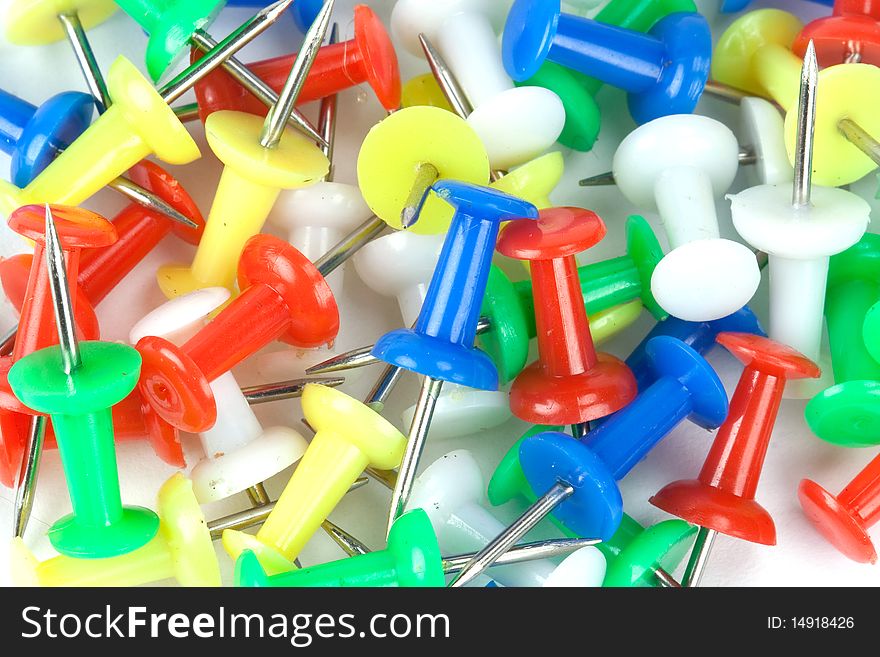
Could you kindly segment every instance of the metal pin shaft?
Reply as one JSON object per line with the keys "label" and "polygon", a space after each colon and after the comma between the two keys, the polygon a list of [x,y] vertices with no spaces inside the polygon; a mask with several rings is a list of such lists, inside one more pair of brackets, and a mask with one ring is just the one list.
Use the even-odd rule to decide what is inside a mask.
{"label": "metal pin shaft", "polygon": [[258,404],[300,397],[305,386],[309,383],[313,383],[331,387],[336,387],[344,383],[345,379],[341,377],[329,377],[331,378],[308,379],[296,379],[241,388],[247,402],[251,404]]}
{"label": "metal pin shaft", "polygon": [[558,482],[545,494],[533,504],[516,520],[505,530],[472,557],[450,584],[451,587],[458,588],[472,581],[512,548],[521,538],[544,518],[557,506],[574,493],[574,488],[566,483]]}
{"label": "metal pin shaft", "polygon": [[414,413],[407,444],[398,472],[397,482],[392,494],[386,532],[386,537],[395,520],[403,514],[409,500],[419,461],[425,445],[435,407],[442,388],[443,381],[432,377],[425,377]]}
{"label": "metal pin shaft", "polygon": [[438,169],[430,163],[424,162],[419,164],[415,175],[415,179],[408,195],[400,216],[401,221],[403,228],[408,228],[416,222],[433,183],[438,179],[439,175]]}
{"label": "metal pin shaft", "polygon": [[797,133],[795,149],[794,178],[792,193],[792,205],[796,208],[810,205],[813,147],[816,110],[816,97],[818,78],[818,65],[814,46],[812,40],[808,44],[805,54],[801,73],[800,88],[797,115]]}
{"label": "metal pin shaft", "polygon": [[259,142],[265,148],[274,149],[280,141],[312,65],[325,38],[335,0],[326,0],[317,17],[306,33],[303,46],[293,63],[287,79],[276,101],[270,108],[264,123]]}
{"label": "metal pin shaft", "polygon": [[99,114],[109,108],[111,101],[107,87],[82,24],[76,12],[60,13],[58,17],[73,49],[76,59],[85,79],[88,89],[94,100]]}
{"label": "metal pin shaft", "polygon": [[[334,178],[334,166],[333,161],[337,121],[338,95],[333,94],[322,99],[319,106],[318,119],[318,131],[325,143],[321,148],[330,163],[329,171],[324,178],[324,182],[332,182]],[[339,42],[339,26],[337,22],[332,24],[328,41],[329,46]]]}
{"label": "metal pin shaft", "polygon": [[228,59],[233,54],[255,39],[275,22],[293,2],[293,0],[280,0],[266,7],[227,36],[201,58],[176,76],[158,91],[168,105],[178,99],[189,89]]}
{"label": "metal pin shaft", "polygon": [[704,573],[710,552],[718,532],[714,530],[702,527],[699,530],[687,564],[682,582],[684,586],[689,588],[698,586]]}
{"label": "metal pin shaft", "polygon": [[63,368],[66,374],[70,374],[82,366],[82,362],[77,337],[66,269],[65,258],[56,229],[53,216],[50,207],[46,203],[45,210],[45,249],[48,274],[60,344]]}
{"label": "metal pin shaft", "polygon": [[27,439],[27,451],[15,484],[15,491],[13,537],[23,537],[30,517],[35,497],[37,477],[39,470],[47,423],[47,417],[40,415],[35,415],[32,419],[29,433]]}

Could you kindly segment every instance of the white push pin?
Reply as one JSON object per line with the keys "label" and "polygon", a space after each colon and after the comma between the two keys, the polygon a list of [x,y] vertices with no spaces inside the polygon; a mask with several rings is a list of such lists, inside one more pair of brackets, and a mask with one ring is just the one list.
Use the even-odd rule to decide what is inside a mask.
{"label": "white push pin", "polygon": [[[430,519],[443,554],[471,552],[481,549],[507,527],[481,504],[485,498],[486,485],[482,473],[471,452],[464,450],[455,450],[441,457],[433,463],[416,479],[407,508],[423,508]],[[521,587],[566,586],[601,587],[605,574],[605,558],[597,548],[589,546],[579,550],[559,565],[546,558],[509,566],[496,566],[492,571],[492,578],[504,586]]]}
{"label": "white push pin", "polygon": [[422,56],[423,52],[418,36],[422,32],[437,46],[474,110],[466,119],[485,144],[493,170],[506,170],[542,155],[553,145],[561,132],[565,121],[565,114],[562,102],[554,92],[540,87],[515,87],[503,67],[497,33],[503,26],[509,3],[474,0],[456,0],[439,3],[432,0],[398,0],[392,12],[391,21],[392,31],[400,44],[413,55]]}
{"label": "white push pin", "polygon": [[752,165],[746,167],[750,179],[756,184],[775,184],[790,183],[793,178],[793,168],[788,158],[784,140],[784,119],[776,107],[766,99],[748,96],[740,100],[740,123],[742,142],[739,161],[743,165]]}
{"label": "white push pin", "polygon": [[[802,71],[793,185],[759,185],[730,196],[733,223],[740,235],[754,247],[769,254],[770,284],[770,337],[796,349],[815,362],[820,362],[820,351],[823,328],[823,314],[829,258],[855,244],[864,233],[869,222],[870,207],[863,199],[845,190],[811,185],[813,132],[815,120],[818,70],[813,46],[811,42],[805,55]],[[808,398],[828,385],[828,378],[797,380],[786,386],[785,396],[791,398]]]}
{"label": "white push pin", "polygon": [[[230,371],[211,381],[210,387],[216,401],[217,419],[212,428],[199,434],[206,457],[193,468],[191,475],[195,494],[201,504],[226,498],[241,491],[247,491],[253,505],[264,505],[270,501],[261,483],[297,462],[303,455],[308,445],[300,434],[288,427],[271,427],[264,430]],[[205,318],[229,299],[227,288],[213,287],[199,290],[167,302],[141,319],[131,330],[130,339],[133,345],[146,336],[159,336],[179,345],[184,343],[203,327]]]}
{"label": "white push pin", "polygon": [[[373,241],[362,248],[353,258],[356,271],[366,285],[381,295],[396,298],[403,318],[403,326],[412,326],[417,320],[446,235],[419,235],[405,231],[399,231]],[[447,383],[439,395],[431,424],[432,438],[443,439],[468,435],[496,427],[510,419],[511,415],[507,392],[480,390]],[[402,412],[403,426],[410,426],[415,412],[416,404]]]}
{"label": "white push pin", "polygon": [[727,316],[747,304],[760,284],[760,270],[754,253],[740,243],[720,237],[715,200],[723,195],[732,183],[738,170],[739,146],[736,137],[725,125],[710,118],[696,115],[670,115],[646,123],[629,134],[618,147],[613,160],[613,177],[623,195],[638,208],[658,212],[663,222],[671,250],[658,264],[652,276],[651,289],[661,307],[675,317],[688,321],[711,321]]}

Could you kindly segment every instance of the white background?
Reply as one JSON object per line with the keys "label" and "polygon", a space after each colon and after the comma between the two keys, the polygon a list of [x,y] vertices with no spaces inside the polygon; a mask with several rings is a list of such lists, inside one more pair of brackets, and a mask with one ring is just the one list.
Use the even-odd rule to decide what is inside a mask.
{"label": "white background", "polygon": [[[835,493],[876,454],[877,449],[845,449],[826,444],[811,435],[803,420],[804,401],[784,401],[758,489],[758,501],[770,511],[777,525],[779,545],[771,548],[719,536],[703,581],[704,585],[880,585],[880,570],[849,561],[827,544],[807,523],[796,500],[798,480],[809,476]],[[608,170],[617,143],[634,127],[623,105],[623,93],[605,86],[598,97],[604,116],[600,138],[591,153],[565,152],[566,174],[553,196],[554,203],[592,208],[604,218],[610,230],[602,244],[581,256],[582,263],[615,256],[623,250],[623,219],[634,210],[613,187],[585,189],[577,186],[578,179]],[[628,513],[647,525],[667,517],[646,500],[668,482],[697,475],[713,435],[686,423],[671,433],[621,484]],[[68,45],[64,42],[45,47],[13,47],[0,42],[0,86],[37,104],[59,91],[85,88]],[[170,236],[97,308],[105,339],[125,340],[132,323],[164,300],[154,280],[155,269],[165,262],[190,260],[193,249]],[[396,303],[368,290],[349,266],[339,298],[344,321],[336,346],[341,350],[366,344],[401,322]],[[335,166],[337,181],[354,183],[357,150],[367,130],[385,114],[368,89],[357,88],[341,94]],[[53,554],[44,533],[53,521],[69,511],[69,502],[57,453],[49,450],[44,457],[36,503],[26,541],[42,559]],[[118,448],[124,502],[155,507],[155,491],[174,470],[157,459],[147,445],[127,443]],[[389,492],[375,482],[346,497],[330,518],[376,549],[381,548]],[[430,440],[422,462],[426,465],[449,450],[464,447],[475,452],[487,479],[505,451],[527,426],[513,419],[497,430],[454,440]],[[121,12],[89,33],[98,60],[104,69],[121,53],[141,68],[145,37],[137,25]],[[206,216],[221,169],[205,142],[199,122],[189,125],[202,150],[202,159],[186,167],[167,167],[183,182]],[[284,357],[254,358],[235,371],[242,386],[300,375],[305,359],[277,343],[266,351],[284,351]],[[302,38],[287,15],[240,55],[245,62],[296,50]],[[298,422],[302,415],[297,401],[286,401],[255,407],[264,425],[289,424],[310,435]],[[398,413],[416,400],[418,380],[409,375],[398,385],[386,415],[405,431]],[[300,557],[305,565],[341,558],[343,554],[320,531]],[[651,326],[647,312],[639,323],[603,348],[624,358]],[[806,19],[829,13],[828,7],[798,0],[757,1],[750,8],[771,6],[789,9]],[[742,367],[724,352],[718,349],[709,357],[731,393]],[[737,130],[737,108],[706,98],[696,112],[719,118]],[[350,372],[343,390],[362,398],[378,372],[377,367]],[[253,12],[247,8],[227,8],[210,31],[219,39]],[[121,198],[105,190],[86,204],[111,218],[125,203]],[[0,537],[12,534],[12,491],[0,489]],[[247,507],[244,494],[204,508],[209,519]],[[697,1],[712,23],[717,37],[734,17],[717,15],[717,0]],[[26,249],[20,238],[4,226],[0,227],[0,254],[6,255]],[[351,0],[337,0],[336,15],[344,38],[352,35]],[[403,79],[428,71],[425,62],[400,51]],[[873,173],[851,188],[870,199],[877,185]],[[766,321],[766,277],[751,307]],[[718,205],[723,235],[734,238],[726,201]],[[190,464],[202,457],[198,440],[189,435],[184,442]],[[370,0],[370,4],[387,23],[392,0]],[[267,484],[274,500],[289,475],[286,471]],[[0,309],[0,329],[16,321],[5,301]],[[232,565],[217,542],[217,549],[226,582]],[[734,183],[733,192],[751,184],[743,171]],[[501,508],[495,512],[504,519],[514,518],[517,508]],[[6,539],[0,538],[0,565],[6,563]],[[0,154],[0,172],[8,173],[8,158]],[[0,583],[8,582],[5,566],[0,566]],[[313,354],[305,356],[309,363],[322,359]],[[656,215],[645,216],[659,229]],[[0,2],[0,17],[9,2]]]}

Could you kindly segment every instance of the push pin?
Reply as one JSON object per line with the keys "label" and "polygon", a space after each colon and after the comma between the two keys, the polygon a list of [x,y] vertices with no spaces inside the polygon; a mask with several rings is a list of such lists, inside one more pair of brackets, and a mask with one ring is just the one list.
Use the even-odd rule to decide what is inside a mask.
{"label": "push pin", "polygon": [[174,577],[180,586],[221,586],[220,569],[206,521],[189,481],[180,473],[176,473],[163,484],[158,493],[159,530],[155,537],[144,546],[132,552],[102,559],[81,559],[63,555],[39,562],[21,540],[17,539],[12,545],[13,576],[18,586],[138,586]]}
{"label": "push pin", "polygon": [[755,494],[787,380],[819,377],[819,367],[794,349],[760,336],[736,333],[721,333],[716,340],[746,365],[731,399],[727,418],[720,427],[697,479],[677,481],[667,485],[650,499],[651,503],[663,510],[700,527],[683,579],[684,586],[698,586],[706,565],[710,549],[718,533],[764,545],[776,545],[776,529],[770,514],[755,500]]}
{"label": "push pin", "polygon": [[622,478],[681,421],[689,419],[699,426],[711,429],[720,425],[727,413],[727,398],[723,386],[711,366],[693,350],[677,340],[661,337],[653,340],[647,348],[657,374],[655,382],[627,406],[582,438],[574,440],[565,434],[550,431],[525,438],[520,445],[519,454],[524,476],[538,498],[521,516],[482,550],[463,570],[453,585],[462,586],[484,570],[546,516],[553,513],[560,522],[578,535],[608,540],[621,524],[623,503],[616,481]]}
{"label": "push pin", "polygon": [[[595,344],[603,342],[636,320],[644,307],[659,320],[667,316],[654,299],[650,287],[651,276],[663,253],[650,225],[640,216],[631,216],[626,221],[627,253],[622,256],[579,267],[577,271],[584,305],[589,315],[591,333]],[[536,336],[535,316],[531,280],[513,282],[494,264],[490,269],[486,290],[477,327],[478,344],[494,361],[504,384],[516,377],[524,368],[529,354],[530,340]],[[413,324],[425,292],[410,285],[410,280],[426,284],[436,263],[439,241],[403,238],[404,233],[399,232],[376,240],[354,259],[356,268],[364,281],[373,289],[386,296],[397,296],[405,323]],[[368,345],[333,357],[306,370],[307,374],[322,374],[366,366],[378,362]],[[423,275],[413,274],[405,278],[394,275],[387,265],[389,258],[424,268]],[[503,178],[502,182],[514,176],[515,172]]]}
{"label": "push pin", "polygon": [[640,391],[649,386],[654,376],[647,353],[647,346],[654,337],[667,336],[679,340],[704,357],[717,345],[716,336],[723,332],[747,333],[767,337],[755,315],[746,305],[743,308],[721,319],[708,322],[688,322],[671,316],[658,322],[636,347],[625,361],[635,376]]}
{"label": "push pin", "polygon": [[[743,239],[754,247],[769,254],[770,282],[770,337],[797,350],[814,362],[819,362],[826,285],[829,257],[853,246],[865,232],[869,219],[870,207],[863,199],[847,191],[811,185],[818,74],[814,50],[808,47],[801,78],[794,180],[791,190],[785,185],[760,185],[730,196],[733,225]],[[820,388],[813,382],[809,385],[788,386],[786,397],[812,396]],[[824,92],[834,94],[832,87]]]}
{"label": "push pin", "polygon": [[223,534],[224,548],[235,559],[246,549],[254,551],[266,567],[278,571],[289,570],[302,549],[342,498],[350,486],[368,466],[383,470],[389,470],[399,465],[405,446],[405,439],[396,428],[368,407],[339,391],[315,385],[307,385],[302,396],[302,408],[309,425],[317,431],[271,513],[255,536],[228,529]]}
{"label": "push pin", "polygon": [[397,0],[392,13],[392,30],[404,47],[413,55],[421,55],[423,50],[418,36],[423,34],[438,48],[473,111],[468,112],[467,121],[485,145],[492,169],[503,170],[533,159],[549,150],[561,132],[565,121],[565,112],[561,101],[555,93],[542,87],[516,87],[503,69],[495,27],[500,27],[503,11],[502,6],[478,8],[474,5],[448,4],[441,8],[426,0]]}
{"label": "push pin", "polygon": [[141,360],[137,351],[125,345],[105,342],[78,342],[73,323],[73,313],[61,245],[50,209],[46,206],[46,258],[60,344],[37,351],[17,361],[9,371],[8,379],[14,393],[27,406],[40,413],[48,414],[53,422],[74,512],[58,521],[49,529],[50,542],[60,553],[75,557],[90,558],[116,556],[142,547],[156,535],[159,519],[151,511],[137,507],[123,507],[121,502],[110,407],[128,395],[137,383]]}
{"label": "push pin", "polygon": [[310,261],[284,241],[269,235],[255,235],[245,245],[238,264],[238,286],[241,291],[215,318],[180,347],[160,338],[146,336],[135,345],[144,359],[143,371],[139,386],[145,399],[164,420],[185,431],[200,432],[209,429],[217,418],[217,408],[210,386],[212,381],[275,339],[300,347],[315,347],[332,342],[339,330],[339,312],[332,292],[321,274]]}
{"label": "push pin", "polygon": [[[560,144],[576,150],[587,151],[591,149],[599,132],[600,124],[599,108],[594,99],[604,84],[600,81],[550,61],[545,61],[533,76],[521,82],[517,82],[517,86],[534,85],[547,88],[557,93],[562,101],[566,111],[566,123],[558,140]],[[598,22],[642,33],[648,32],[658,21],[672,13],[698,11],[693,0],[666,0],[662,3],[651,0],[610,0],[594,17]]]}
{"label": "push pin", "polygon": [[319,180],[329,170],[329,161],[319,148],[297,133],[286,130],[287,119],[327,30],[334,0],[328,0],[319,18],[308,32],[302,54],[293,65],[278,100],[265,119],[241,112],[225,111],[212,114],[205,125],[206,136],[213,151],[225,165],[214,198],[205,229],[191,266],[169,265],[160,268],[157,274],[158,284],[167,297],[172,298],[204,287],[223,286],[233,290],[237,260],[248,238],[259,233],[281,190],[303,187]]}
{"label": "push pin", "polygon": [[[158,244],[169,232],[191,244],[198,244],[205,223],[196,204],[179,182],[155,163],[144,159],[129,171],[132,179],[181,213],[196,219],[194,227],[168,221],[164,214],[149,210],[137,204],[130,204],[114,217],[112,222],[117,234],[116,241],[106,246],[87,249],[80,254],[76,289],[76,294],[83,294],[90,307],[97,306]],[[20,311],[26,294],[26,286],[33,261],[32,254],[18,254],[0,262],[0,281],[9,301]]]}
{"label": "push pin", "polygon": [[[564,161],[561,153],[555,151],[540,155],[518,166],[512,171],[507,172],[496,170],[490,172],[491,187],[529,201],[540,209],[552,206],[549,196],[561,179],[564,167]],[[473,108],[464,91],[454,74],[438,51],[424,34],[419,34],[419,40],[435,81],[441,93],[452,107],[452,111],[461,118],[467,120],[473,112]]]}
{"label": "push pin", "polygon": [[[803,112],[794,112],[799,95],[797,81],[804,62],[789,49],[803,26],[792,14],[773,9],[752,11],[734,21],[717,42],[712,62],[713,79],[747,93],[771,98],[785,110],[785,141],[791,162],[798,160],[797,135]],[[817,184],[837,187],[854,182],[876,168],[880,157],[868,147],[871,135],[880,134],[880,118],[867,108],[880,101],[880,71],[874,66],[866,64],[848,64],[826,68],[817,75],[824,91],[817,103],[814,144],[815,152],[813,176]]]}
{"label": "push pin", "polygon": [[880,235],[866,233],[857,244],[830,258],[824,309],[827,325],[835,385],[821,392],[810,400],[805,409],[805,418],[812,432],[824,440],[841,445],[855,447],[874,445],[880,442],[877,431],[880,420],[877,398],[880,393],[880,364],[871,355],[880,355],[872,344],[877,342],[878,333],[865,329],[875,323],[867,317],[875,316],[876,310],[869,314],[872,308],[880,299]]}
{"label": "push pin", "polygon": [[880,456],[877,456],[845,486],[836,497],[810,479],[801,480],[798,490],[799,501],[806,516],[823,537],[848,558],[861,563],[876,563],[877,555],[875,547],[868,534],[868,530],[878,521],[880,491],[877,486],[880,481]]}
{"label": "push pin", "polygon": [[234,53],[267,29],[280,15],[277,5],[285,5],[293,0],[283,0],[260,12],[228,36],[203,59],[183,71],[157,92],[126,58],[120,56],[110,67],[107,78],[108,89],[115,103],[37,176],[22,189],[0,181],[0,209],[8,214],[17,207],[30,203],[52,203],[77,205],[151,153],[167,163],[186,164],[200,157],[198,147],[167,104],[179,98],[194,84]]}
{"label": "push pin", "polygon": [[[517,568],[526,568],[538,561],[568,554],[559,564],[547,562],[551,571],[537,583],[532,585],[538,587],[597,587],[602,585],[605,568],[605,557],[594,548],[595,541],[586,539],[572,538],[563,538],[538,541],[517,545],[494,564],[504,570],[513,570],[510,565],[528,563]],[[365,544],[341,528],[327,521],[327,531],[331,538],[351,557],[368,554],[372,552]],[[441,557],[441,566],[445,575],[456,574],[472,557],[474,553],[464,553]],[[491,580],[492,584],[499,585],[498,580]],[[427,509],[418,509],[427,513]]]}
{"label": "push pin", "polygon": [[[0,115],[2,122],[0,129],[0,149],[11,156],[11,182],[17,186],[25,186],[41,172],[90,125],[93,109],[92,97],[78,92],[64,92],[52,97],[38,108],[18,97],[0,90]],[[153,210],[163,213],[174,220],[191,227],[196,226],[190,217],[181,213],[159,196],[139,185],[130,178],[118,177],[109,182],[108,186],[133,201]]]}
{"label": "push pin", "polygon": [[[463,553],[480,549],[504,529],[504,525],[482,505],[485,495],[485,483],[478,464],[468,450],[456,450],[439,458],[420,474],[414,485],[408,509],[421,508],[431,521],[441,549],[447,553]],[[555,575],[558,565],[546,559],[536,559],[516,567],[496,568],[492,577],[503,586],[526,587],[541,587],[551,583],[563,573]],[[605,559],[597,553],[594,559],[584,556],[585,568],[578,573],[578,580],[591,582],[585,585],[600,586],[605,573]]]}
{"label": "push pin", "polygon": [[744,245],[720,237],[715,201],[730,187],[737,173],[739,147],[733,133],[721,123],[707,117],[686,115],[662,117],[639,127],[625,138],[616,151],[613,162],[613,180],[627,199],[638,207],[658,211],[666,229],[671,251],[655,268],[651,281],[652,291],[660,306],[672,315],[688,321],[710,321],[724,317],[742,307],[751,299],[760,283],[760,271],[754,253]]}
{"label": "push pin", "polygon": [[[597,549],[606,557],[607,567],[604,587],[660,586],[676,588],[681,586],[670,574],[677,568],[687,554],[697,530],[681,520],[666,520],[646,528],[624,513],[620,526],[609,539],[597,544]],[[532,435],[560,427],[537,426],[527,432],[510,448],[496,468],[488,487],[488,499],[494,507],[515,500],[523,501],[528,505],[538,499],[523,472],[519,457],[519,448],[523,440]],[[567,536],[577,535],[551,515],[550,520]]]}
{"label": "push pin", "polygon": [[534,75],[545,61],[553,61],[627,91],[630,114],[638,125],[670,114],[690,114],[698,103],[709,74],[712,44],[708,23],[700,14],[691,12],[670,14],[656,23],[647,34],[621,28],[561,12],[559,0],[516,0],[507,17],[502,44],[504,67],[514,80],[524,80]]}
{"label": "push pin", "polygon": [[[48,238],[45,233],[45,208],[38,206],[26,206],[15,211],[8,222],[11,229],[34,242],[34,250],[21,305],[20,324],[23,328],[16,338],[11,355],[0,359],[0,417],[3,427],[0,445],[7,481],[17,473],[14,533],[22,535],[27,525],[34,495],[40,456],[46,430],[46,417],[36,416],[28,422],[25,417],[34,416],[33,411],[13,394],[9,387],[8,372],[13,364],[29,354],[58,343],[58,336],[52,316],[53,307],[46,261],[52,254],[47,252]],[[80,254],[83,249],[106,247],[118,237],[113,225],[94,213],[68,208],[56,208],[60,218],[59,243],[66,275],[75,276],[78,270]],[[100,333],[91,304],[80,293],[73,308],[76,314],[72,319],[86,339],[97,339]]]}
{"label": "push pin", "polygon": [[[791,182],[793,175],[793,168],[789,161],[784,139],[784,120],[775,106],[770,102],[762,98],[738,95],[737,100],[740,110],[740,133],[744,140],[739,144],[738,165],[744,167],[755,184],[774,184]],[[580,181],[580,186],[593,186],[609,184],[616,184],[614,171],[595,175]],[[722,153],[728,149],[721,148]]]}
{"label": "push pin", "polygon": [[[228,371],[209,382],[218,417],[211,428],[199,433],[205,456],[191,471],[192,485],[197,498],[202,504],[223,499],[245,490],[254,503],[266,504],[269,500],[261,483],[295,463],[302,457],[307,445],[303,437],[294,430],[279,426],[264,429],[251,408],[232,373]],[[148,336],[157,336],[179,346],[193,337],[203,326],[204,319],[229,299],[228,289],[216,287],[199,290],[167,302],[144,317],[133,326],[130,333],[130,342],[135,345]]]}
{"label": "push pin", "polygon": [[[354,38],[341,43],[333,42],[320,48],[296,103],[303,104],[327,97],[364,83],[368,84],[383,107],[390,112],[400,107],[401,87],[397,57],[390,39],[383,25],[372,9],[362,4],[354,7]],[[225,71],[217,71],[195,86],[199,116],[204,122],[211,113],[221,110],[234,110],[264,116],[266,112],[266,105],[262,103]],[[248,69],[275,93],[279,93],[298,54],[286,55],[248,64]],[[198,57],[198,50],[193,50],[193,58]],[[298,0],[290,10],[302,4]]]}
{"label": "push pin", "polygon": [[375,344],[372,354],[391,365],[424,375],[424,380],[411,426],[406,450],[392,498],[388,526],[403,513],[431,422],[431,417],[444,381],[482,390],[498,390],[498,372],[487,355],[473,347],[480,307],[485,290],[499,225],[503,221],[517,219],[537,219],[538,210],[527,202],[491,189],[456,181],[443,180],[433,185],[435,194],[456,209],[417,321],[412,329],[399,329],[385,334]]}
{"label": "push pin", "polygon": [[864,63],[874,65],[880,64],[880,4],[872,0],[834,0],[832,16],[819,18],[808,23],[799,34],[792,45],[793,53],[803,58],[808,43],[813,40],[819,64],[822,68],[844,63]]}
{"label": "push pin", "polygon": [[376,222],[381,221],[395,229],[407,229],[420,234],[434,234],[447,232],[452,214],[450,208],[439,199],[429,194],[430,187],[439,179],[450,179],[482,185],[489,177],[489,164],[485,148],[477,135],[465,121],[439,108],[422,106],[407,108],[393,113],[370,129],[362,143],[357,162],[358,183],[364,199],[377,217]]}
{"label": "push pin", "polygon": [[624,363],[611,355],[595,351],[578,278],[575,255],[594,246],[605,236],[606,228],[601,219],[591,211],[572,208],[553,208],[540,211],[537,222],[513,222],[505,227],[498,240],[497,249],[501,254],[530,262],[539,359],[518,375],[510,388],[510,405],[515,416],[533,424],[567,424],[573,427],[573,434],[577,439],[586,433],[588,422],[611,414],[629,404],[637,394],[637,386],[633,375]]}
{"label": "push pin", "polygon": [[[444,235],[420,235],[406,231],[398,231],[374,241],[364,247],[355,257],[354,262],[360,278],[370,288],[383,295],[396,297],[403,321],[403,326],[412,326],[416,323],[443,247]],[[449,385],[440,393],[432,422],[432,432],[441,439],[474,433],[501,425],[510,418],[510,409],[506,392],[495,390],[475,390],[456,385]],[[402,413],[403,424],[410,425],[416,408],[410,407]],[[487,282],[486,300],[492,296]],[[497,274],[510,286],[500,269]],[[490,274],[489,281],[499,281]]]}

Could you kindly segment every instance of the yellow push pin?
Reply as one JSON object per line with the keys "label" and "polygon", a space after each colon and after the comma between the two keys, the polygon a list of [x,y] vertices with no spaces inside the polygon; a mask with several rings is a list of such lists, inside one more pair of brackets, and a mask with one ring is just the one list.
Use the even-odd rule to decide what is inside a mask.
{"label": "yellow push pin", "polygon": [[11,570],[14,584],[18,586],[133,586],[150,583],[174,577],[181,586],[219,586],[221,582],[219,567],[208,526],[193,492],[191,482],[180,473],[175,473],[163,484],[158,493],[159,533],[142,548],[120,556],[96,559],[82,559],[61,555],[39,562],[20,538],[14,539],[11,549]]}
{"label": "yellow push pin", "polygon": [[405,108],[416,106],[434,106],[452,112],[453,109],[443,94],[431,73],[426,73],[412,78],[403,84],[401,92],[401,106]]}
{"label": "yellow push pin", "polygon": [[106,79],[113,105],[22,190],[0,180],[0,210],[6,214],[23,205],[48,203],[77,206],[145,157],[154,154],[162,161],[173,164],[187,164],[201,156],[197,145],[162,97],[128,60],[121,56],[111,65]]}
{"label": "yellow push pin", "polygon": [[369,467],[384,470],[395,468],[400,464],[407,440],[393,425],[359,401],[337,390],[309,383],[302,394],[302,408],[308,423],[317,432],[266,521],[255,536],[234,530],[225,530],[222,537],[224,548],[235,560],[244,549],[252,550],[269,572],[283,572],[292,568],[292,562],[360,475]]}
{"label": "yellow push pin", "polygon": [[328,173],[330,164],[323,151],[306,137],[285,127],[326,33],[335,0],[327,0],[306,35],[304,44],[275,103],[265,118],[238,111],[224,110],[212,113],[205,122],[206,137],[211,148],[225,166],[221,176],[203,234],[191,266],[171,265],[161,267],[157,274],[158,285],[169,299],[208,287],[221,286],[233,290],[239,256],[248,239],[260,232],[281,191],[305,187],[320,180]]}
{"label": "yellow push pin", "polygon": [[[773,99],[786,111],[785,140],[790,160],[794,161],[797,125],[797,108],[802,60],[792,52],[791,45],[803,26],[795,16],[781,10],[765,9],[747,13],[731,24],[716,45],[712,61],[712,75],[716,81],[753,94]],[[880,114],[876,110],[880,102],[880,68],[866,64],[848,63],[823,69],[819,74],[819,84],[824,91],[817,101],[814,143],[813,182],[819,185],[837,187],[855,182],[876,168],[877,164],[850,139],[853,126],[860,133],[880,136]]]}
{"label": "yellow push pin", "polygon": [[452,208],[440,199],[426,193],[437,179],[451,179],[483,185],[489,178],[489,163],[485,148],[476,133],[464,120],[445,110],[429,106],[414,106],[393,113],[370,130],[362,144],[357,163],[357,177],[363,197],[376,216],[395,229],[407,228],[418,234],[437,234],[447,231],[453,214]]}

